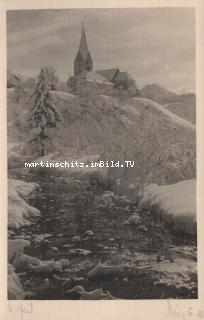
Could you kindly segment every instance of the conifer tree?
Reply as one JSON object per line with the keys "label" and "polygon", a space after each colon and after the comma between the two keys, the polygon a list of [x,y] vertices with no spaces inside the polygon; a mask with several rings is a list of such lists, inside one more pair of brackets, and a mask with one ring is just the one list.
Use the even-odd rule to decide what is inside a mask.
{"label": "conifer tree", "polygon": [[48,134],[47,129],[56,127],[58,122],[62,122],[61,116],[58,111],[53,97],[50,92],[52,88],[52,82],[50,81],[52,78],[49,73],[50,67],[43,67],[40,72],[38,77],[38,81],[33,95],[33,105],[31,114],[31,118],[29,120],[30,126],[32,130],[32,137],[30,141],[31,144],[35,143],[35,144],[41,151],[41,155],[44,156],[46,151],[46,147],[48,139]]}

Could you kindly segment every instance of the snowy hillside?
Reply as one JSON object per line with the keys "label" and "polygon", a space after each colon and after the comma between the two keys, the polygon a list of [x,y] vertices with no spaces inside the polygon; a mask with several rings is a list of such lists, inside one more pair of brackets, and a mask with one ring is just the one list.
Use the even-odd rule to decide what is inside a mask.
{"label": "snowy hillside", "polygon": [[182,118],[194,123],[196,122],[196,97],[194,93],[190,93],[184,94],[179,95],[172,92],[167,91],[166,89],[156,84],[151,84],[153,85],[148,85],[143,88],[140,92],[142,98],[143,97],[148,98],[164,106],[165,106],[165,108],[174,113]]}
{"label": "snowy hillside", "polygon": [[157,84],[149,84],[151,85],[146,85],[140,92],[141,96],[147,98],[151,99],[157,102],[162,104],[167,103],[173,102],[177,101],[178,97],[178,95],[174,93],[167,90],[161,86]]}
{"label": "snowy hillside", "polygon": [[[135,167],[128,170],[119,168],[109,170],[109,174],[112,180],[119,178],[128,185],[121,184],[127,190],[129,185],[134,184],[134,188],[147,182],[152,183],[165,184],[177,182],[181,180],[195,178],[195,126],[191,123],[175,115],[157,103],[145,98],[133,98],[121,99],[114,97],[102,96],[94,96],[87,98],[79,98],[66,93],[54,92],[58,109],[62,116],[64,124],[55,129],[50,129],[50,143],[48,153],[59,153],[61,159],[67,159],[68,156],[77,158],[94,154],[99,154],[101,160],[130,160],[135,161]],[[27,119],[31,106],[29,102],[29,95],[26,100],[15,103],[13,93],[8,92],[8,136],[9,142],[25,142],[26,147],[23,152],[28,154],[33,152],[30,147],[29,142],[29,131],[27,127]]]}

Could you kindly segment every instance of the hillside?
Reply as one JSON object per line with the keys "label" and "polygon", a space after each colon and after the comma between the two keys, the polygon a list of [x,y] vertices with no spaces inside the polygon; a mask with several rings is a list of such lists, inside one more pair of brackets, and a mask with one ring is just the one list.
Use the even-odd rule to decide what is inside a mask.
{"label": "hillside", "polygon": [[193,122],[191,123],[196,123],[196,98],[195,94],[191,93],[193,94],[188,94],[180,95],[178,101],[166,104],[163,106],[166,108],[170,111],[187,120]]}
{"label": "hillside", "polygon": [[197,122],[196,121],[196,97],[194,93],[190,93],[186,94],[178,95],[172,92],[170,92],[164,88],[156,84],[151,84],[153,85],[148,85],[143,88],[140,92],[142,98],[143,97],[148,98],[157,102],[165,107],[165,108],[179,116],[193,123]]}
{"label": "hillside", "polygon": [[143,97],[151,99],[161,104],[169,103],[177,101],[178,97],[178,95],[174,93],[169,91],[157,84],[149,84],[151,85],[147,85],[141,90],[140,91],[140,95]]}
{"label": "hillside", "polygon": [[[62,159],[67,159],[67,156],[76,158],[95,154],[100,155],[100,159],[107,160],[134,160],[135,164],[134,168],[115,168],[109,170],[109,175],[114,179],[119,178],[129,184],[133,183],[137,185],[141,185],[146,182],[167,183],[176,182],[181,180],[195,178],[195,126],[191,123],[168,111],[162,106],[157,103],[145,98],[134,98],[122,99],[105,96],[94,96],[87,98],[79,98],[66,93],[52,92],[56,99],[56,103],[59,110],[62,115],[64,124],[55,129],[50,129],[50,144],[47,152],[58,153]],[[30,111],[29,96],[28,92],[26,98],[15,104],[13,91],[8,91],[8,139],[9,143],[13,143],[17,141],[25,143],[23,153],[28,155],[34,153],[29,144],[29,132],[26,122]],[[127,190],[127,184],[123,187]]]}

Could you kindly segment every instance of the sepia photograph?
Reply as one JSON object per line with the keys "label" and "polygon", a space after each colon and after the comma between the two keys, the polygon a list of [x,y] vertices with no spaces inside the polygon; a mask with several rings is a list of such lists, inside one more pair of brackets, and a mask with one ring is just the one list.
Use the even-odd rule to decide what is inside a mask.
{"label": "sepia photograph", "polygon": [[6,10],[7,63],[7,126],[8,242],[7,300],[101,300],[198,299],[197,263],[196,142],[196,13],[193,7],[171,7],[122,8],[82,8]]}

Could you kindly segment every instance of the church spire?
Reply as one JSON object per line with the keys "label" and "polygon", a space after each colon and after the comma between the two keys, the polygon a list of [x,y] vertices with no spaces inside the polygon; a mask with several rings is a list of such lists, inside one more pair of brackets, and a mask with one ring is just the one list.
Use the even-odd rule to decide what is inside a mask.
{"label": "church spire", "polygon": [[82,31],[80,43],[79,47],[79,51],[81,54],[84,60],[86,59],[89,52],[88,49],[86,38],[84,27],[82,24]]}
{"label": "church spire", "polygon": [[86,38],[84,26],[82,23],[82,32],[79,47],[74,63],[74,76],[76,76],[85,70],[90,71],[93,69],[93,63],[90,52],[89,52]]}

